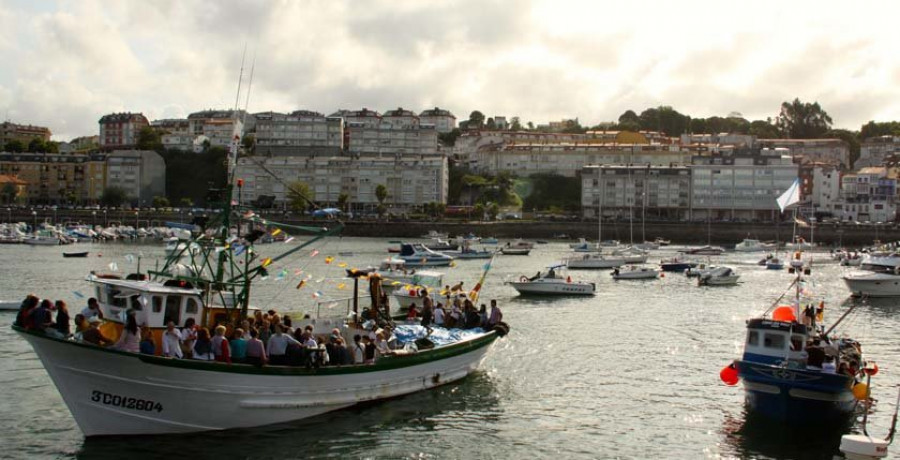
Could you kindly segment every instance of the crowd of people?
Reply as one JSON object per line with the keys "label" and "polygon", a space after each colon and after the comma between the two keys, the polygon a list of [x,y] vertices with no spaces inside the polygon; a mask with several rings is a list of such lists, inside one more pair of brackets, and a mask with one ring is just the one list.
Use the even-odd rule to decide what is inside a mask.
{"label": "crowd of people", "polygon": [[[312,325],[294,328],[290,316],[280,314],[274,310],[263,312],[258,310],[239,324],[218,324],[211,330],[196,324],[195,318],[188,318],[180,329],[173,321],[167,321],[165,329],[156,341],[150,328],[138,325],[134,312],[129,310],[125,315],[123,330],[116,339],[106,337],[99,327],[103,322],[103,313],[97,300],[90,298],[86,307],[74,317],[74,330],[72,332],[68,308],[64,301],[40,300],[37,296],[29,295],[21,304],[15,323],[25,329],[39,331],[51,336],[129,352],[156,355],[177,359],[188,359],[257,365],[279,365],[315,367],[329,365],[371,364],[380,356],[390,355],[403,346],[395,337],[387,303],[381,311],[370,312],[380,321],[370,321],[365,333],[353,335],[352,344],[347,342],[337,327],[328,335],[315,334]],[[468,328],[481,327],[488,329],[502,320],[502,314],[493,300],[490,314],[483,303],[479,312],[470,300],[455,299],[448,310],[439,302],[435,306],[429,297],[425,297],[421,311],[414,305],[410,308],[410,316],[427,328],[433,325],[451,328]]]}

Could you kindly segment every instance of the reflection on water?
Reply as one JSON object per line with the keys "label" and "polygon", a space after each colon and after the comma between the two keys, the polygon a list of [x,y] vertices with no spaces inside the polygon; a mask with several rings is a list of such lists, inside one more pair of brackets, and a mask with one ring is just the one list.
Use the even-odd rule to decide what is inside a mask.
{"label": "reflection on water", "polygon": [[[464,380],[443,386],[433,391],[421,392],[390,400],[363,404],[297,422],[269,427],[198,434],[85,439],[76,457],[86,459],[120,459],[124,451],[129,452],[129,458],[233,458],[236,453],[242,458],[381,457],[395,455],[399,446],[416,446],[415,440],[427,434],[429,439],[442,439],[431,433],[440,430],[451,430],[456,434],[465,433],[484,439],[483,427],[494,421],[502,414],[494,384],[487,373],[477,372]],[[442,445],[417,446],[424,451],[442,452]],[[443,442],[452,443],[454,436],[448,436]]]}
{"label": "reflection on water", "polygon": [[721,432],[725,442],[732,450],[731,454],[741,458],[790,458],[813,459],[832,458],[838,455],[841,436],[850,430],[854,418],[849,418],[846,424],[822,426],[816,425],[787,425],[775,423],[768,419],[754,415],[746,408],[739,414],[725,414]]}
{"label": "reflection on water", "polygon": [[847,308],[854,306],[858,309],[866,309],[880,316],[896,316],[900,310],[900,298],[882,297],[855,297],[849,296],[841,302],[841,306]]}

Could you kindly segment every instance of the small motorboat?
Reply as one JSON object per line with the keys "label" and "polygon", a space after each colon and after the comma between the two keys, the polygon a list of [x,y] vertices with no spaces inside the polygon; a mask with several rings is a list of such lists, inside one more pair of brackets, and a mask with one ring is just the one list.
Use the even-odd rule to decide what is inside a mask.
{"label": "small motorboat", "polygon": [[626,264],[625,258],[619,257],[607,258],[598,253],[590,253],[586,254],[577,254],[564,259],[564,263],[571,269],[607,269],[620,267]]}
{"label": "small motorboat", "polygon": [[480,239],[482,244],[490,245],[494,245],[498,244],[498,239],[494,237],[489,237],[487,238]]}
{"label": "small motorboat", "polygon": [[548,244],[548,241],[544,240],[536,240],[536,244]]}
{"label": "small motorboat", "polygon": [[612,273],[612,278],[615,280],[629,280],[652,279],[658,278],[660,273],[658,270],[646,267],[634,266],[627,266],[620,270],[619,268],[615,268]]}
{"label": "small motorboat", "polygon": [[691,278],[699,277],[711,270],[717,267],[715,266],[704,264],[700,264],[696,266],[686,269],[684,273],[686,277]]}
{"label": "small motorboat", "polygon": [[663,238],[662,237],[658,237],[653,241],[660,246],[669,246],[671,243],[671,241]]}
{"label": "small motorboat", "polygon": [[596,288],[595,284],[581,281],[573,281],[571,277],[563,274],[564,266],[554,266],[549,268],[547,272],[538,272],[535,276],[531,277],[521,276],[518,282],[506,282],[517,290],[521,295],[554,295],[558,296],[575,295],[594,295]]}
{"label": "small motorboat", "polygon": [[773,257],[765,261],[765,265],[766,269],[771,270],[783,270],[784,266],[783,262],[778,257]]}
{"label": "small motorboat", "polygon": [[85,252],[64,252],[63,255],[64,258],[84,258],[88,257],[89,253],[88,251],[83,251]]}
{"label": "small motorboat", "polygon": [[708,245],[703,247],[687,249],[681,252],[686,254],[697,255],[720,255],[726,251],[718,246],[710,246]]}
{"label": "small motorboat", "polygon": [[527,248],[503,247],[505,248],[501,248],[500,252],[505,255],[525,255],[525,256],[529,255],[531,249]]}
{"label": "small motorboat", "polygon": [[698,286],[723,286],[736,285],[740,276],[732,269],[733,268],[721,266],[709,270],[698,277]]}
{"label": "small motorboat", "polygon": [[696,267],[699,263],[689,261],[676,257],[671,259],[666,260],[662,260],[660,264],[662,271],[667,272],[685,272],[685,270]]}

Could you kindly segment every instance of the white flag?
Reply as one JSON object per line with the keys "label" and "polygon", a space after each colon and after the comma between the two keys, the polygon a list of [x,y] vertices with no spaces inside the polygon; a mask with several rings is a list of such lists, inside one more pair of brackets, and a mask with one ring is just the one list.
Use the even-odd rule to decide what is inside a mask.
{"label": "white flag", "polygon": [[799,177],[793,183],[782,195],[778,197],[776,201],[780,208],[782,212],[789,206],[793,204],[798,203],[800,200]]}

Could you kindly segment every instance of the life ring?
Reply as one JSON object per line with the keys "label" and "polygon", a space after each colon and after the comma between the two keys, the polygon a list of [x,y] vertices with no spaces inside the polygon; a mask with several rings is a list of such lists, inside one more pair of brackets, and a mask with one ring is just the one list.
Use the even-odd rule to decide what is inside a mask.
{"label": "life ring", "polygon": [[520,282],[527,282],[530,280],[525,276],[524,275],[520,277]]}

